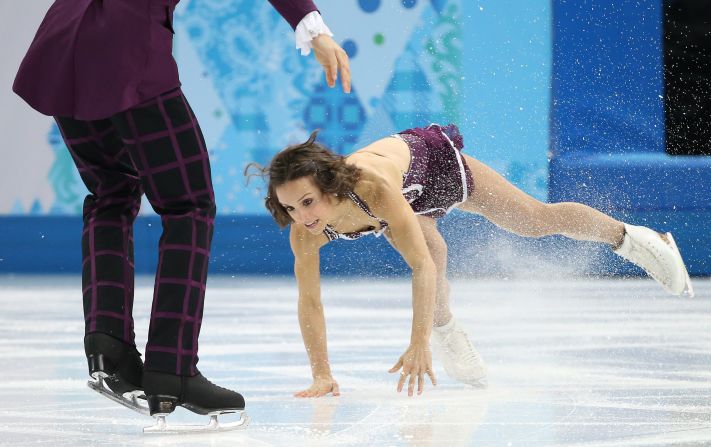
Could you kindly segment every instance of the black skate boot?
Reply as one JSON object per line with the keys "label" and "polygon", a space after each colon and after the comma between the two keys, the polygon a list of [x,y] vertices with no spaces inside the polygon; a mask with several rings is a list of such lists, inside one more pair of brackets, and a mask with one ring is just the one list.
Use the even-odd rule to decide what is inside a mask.
{"label": "black skate boot", "polygon": [[[151,415],[156,417],[157,421],[155,426],[144,429],[146,433],[157,432],[223,431],[246,427],[248,423],[248,418],[244,412],[245,402],[241,394],[213,384],[198,372],[196,376],[179,376],[160,372],[146,371],[143,377],[143,383]],[[211,416],[208,425],[200,426],[168,426],[165,421],[165,416],[173,412],[178,405],[198,414]],[[220,424],[216,418],[219,414],[240,412],[240,421],[227,424]]]}
{"label": "black skate boot", "polygon": [[140,355],[135,346],[128,344],[109,335],[101,333],[90,333],[85,336],[84,343],[90,376],[95,380],[87,382],[89,387],[103,395],[129,408],[142,414],[149,414],[147,406],[138,399],[144,400],[142,383],[143,369],[143,363]]}

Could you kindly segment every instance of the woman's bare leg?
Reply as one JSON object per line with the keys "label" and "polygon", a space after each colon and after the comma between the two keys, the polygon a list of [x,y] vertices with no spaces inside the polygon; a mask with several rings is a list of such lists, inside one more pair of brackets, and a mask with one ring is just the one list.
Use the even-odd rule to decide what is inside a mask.
{"label": "woman's bare leg", "polygon": [[449,307],[449,285],[446,277],[447,255],[447,245],[437,228],[435,219],[419,216],[417,217],[426,240],[430,254],[437,268],[436,297],[434,316],[434,327],[432,331],[431,342],[433,352],[442,364],[449,377],[460,382],[479,387],[486,386],[486,366],[481,356],[469,340],[468,336],[464,330],[453,317]]}
{"label": "woman's bare leg", "polygon": [[578,240],[604,242],[615,247],[621,244],[625,233],[624,224],[601,212],[580,203],[566,202],[550,204],[538,201],[516,187],[495,171],[472,157],[463,155],[466,162],[472,173],[474,180],[474,190],[467,201],[457,207],[462,210],[482,215],[501,228],[522,236],[537,237],[559,234]]}

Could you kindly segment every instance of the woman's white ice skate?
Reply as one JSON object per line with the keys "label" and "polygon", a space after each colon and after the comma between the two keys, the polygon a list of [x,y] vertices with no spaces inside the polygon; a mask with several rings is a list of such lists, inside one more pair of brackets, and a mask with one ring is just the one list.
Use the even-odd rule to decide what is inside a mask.
{"label": "woman's white ice skate", "polygon": [[433,328],[431,339],[433,351],[442,363],[446,372],[450,378],[475,387],[482,388],[487,387],[486,374],[486,368],[482,358],[470,342],[466,333],[458,325],[453,317],[446,325]]}
{"label": "woman's white ice skate", "polygon": [[680,295],[684,293],[690,296],[694,295],[689,276],[680,253],[671,233],[662,234],[645,227],[625,224],[625,235],[622,244],[614,252],[642,268],[669,292],[675,295]]}

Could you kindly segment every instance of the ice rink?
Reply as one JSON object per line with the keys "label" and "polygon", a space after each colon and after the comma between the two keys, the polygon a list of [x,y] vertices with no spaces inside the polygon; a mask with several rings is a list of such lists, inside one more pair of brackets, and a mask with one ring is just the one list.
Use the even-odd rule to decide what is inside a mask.
{"label": "ice rink", "polygon": [[[670,297],[650,279],[537,279],[455,280],[452,284],[453,311],[489,365],[489,389],[473,390],[449,380],[435,359],[438,387],[427,386],[422,396],[410,398],[395,391],[397,377],[386,373],[408,344],[410,325],[410,286],[407,280],[366,280],[327,278],[323,286],[332,368],[343,396],[301,401],[291,394],[310,385],[310,375],[296,317],[296,291],[292,278],[246,278],[212,277],[209,284],[201,342],[201,372],[213,381],[244,393],[252,423],[245,432],[192,435],[142,435],[142,428],[153,422],[90,391],[82,343],[83,330],[79,277],[0,277],[0,445],[100,446],[299,446],[711,446],[711,280],[695,280],[696,299]],[[140,278],[136,293],[136,330],[140,351],[145,341],[151,293],[151,278]],[[171,420],[205,422],[204,418],[181,410]]]}

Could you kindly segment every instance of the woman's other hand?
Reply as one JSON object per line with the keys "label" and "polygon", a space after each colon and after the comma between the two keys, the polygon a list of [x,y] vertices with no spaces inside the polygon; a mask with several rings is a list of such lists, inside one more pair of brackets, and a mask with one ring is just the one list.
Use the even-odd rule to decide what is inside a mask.
{"label": "woman's other hand", "polygon": [[394,373],[402,369],[398,383],[397,391],[401,392],[406,381],[408,381],[408,396],[413,396],[416,381],[417,383],[417,395],[422,394],[425,382],[425,373],[429,376],[432,384],[436,387],[436,379],[432,367],[432,358],[430,349],[428,344],[412,343],[394,366],[388,372]]}

